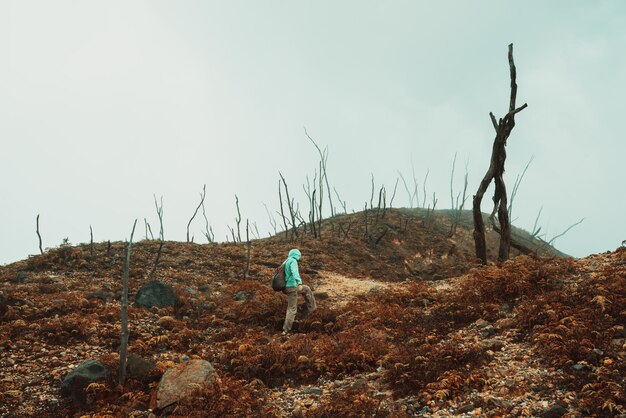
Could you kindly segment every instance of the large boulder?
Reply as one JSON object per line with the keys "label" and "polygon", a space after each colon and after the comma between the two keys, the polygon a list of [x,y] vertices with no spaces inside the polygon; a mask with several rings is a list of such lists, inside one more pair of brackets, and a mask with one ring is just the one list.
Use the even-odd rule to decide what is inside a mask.
{"label": "large boulder", "polygon": [[135,302],[135,306],[148,308],[155,307],[170,307],[175,306],[177,302],[177,298],[171,286],[168,285],[159,281],[154,280],[147,283],[140,288],[137,293]]}
{"label": "large boulder", "polygon": [[105,379],[107,374],[107,369],[103,364],[95,360],[89,360],[82,363],[66,376],[61,387],[61,395],[71,397],[78,399],[84,399],[84,393],[83,389],[91,383]]}
{"label": "large boulder", "polygon": [[162,377],[156,393],[156,405],[151,405],[159,409],[163,409],[177,402],[187,396],[193,391],[205,385],[214,381],[217,377],[215,370],[208,361],[199,359],[194,359],[182,363],[174,367],[167,370]]}

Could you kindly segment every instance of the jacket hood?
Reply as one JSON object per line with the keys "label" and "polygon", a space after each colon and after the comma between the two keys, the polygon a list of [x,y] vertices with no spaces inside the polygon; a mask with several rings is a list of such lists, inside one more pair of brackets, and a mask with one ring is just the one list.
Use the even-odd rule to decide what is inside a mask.
{"label": "jacket hood", "polygon": [[297,249],[293,249],[289,251],[288,257],[291,258],[295,258],[296,260],[300,260],[301,258],[301,252]]}

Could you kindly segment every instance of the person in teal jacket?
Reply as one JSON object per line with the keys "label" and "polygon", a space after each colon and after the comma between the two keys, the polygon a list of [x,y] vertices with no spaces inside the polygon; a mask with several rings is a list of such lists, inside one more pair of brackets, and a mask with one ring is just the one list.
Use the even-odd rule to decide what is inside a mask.
{"label": "person in teal jacket", "polygon": [[283,336],[291,331],[297,311],[297,300],[298,294],[302,294],[306,303],[303,310],[305,317],[316,309],[316,302],[312,291],[309,286],[303,284],[299,271],[298,261],[302,258],[301,252],[297,249],[293,249],[289,251],[288,256],[284,263],[285,267],[286,288],[283,292],[287,295],[288,304],[283,329]]}

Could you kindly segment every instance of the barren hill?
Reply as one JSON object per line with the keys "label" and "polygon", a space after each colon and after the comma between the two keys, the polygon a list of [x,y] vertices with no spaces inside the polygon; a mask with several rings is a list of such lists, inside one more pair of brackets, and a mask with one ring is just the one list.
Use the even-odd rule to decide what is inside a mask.
{"label": "barren hill", "polygon": [[[172,286],[179,302],[171,308],[130,308],[129,350],[148,366],[131,370],[125,387],[115,384],[119,363],[121,282],[124,246],[121,242],[77,246],[64,246],[0,268],[0,416],[310,416],[615,416],[625,413],[626,249],[577,260],[565,256],[516,229],[513,236],[539,255],[520,256],[503,264],[478,265],[474,259],[470,225],[462,215],[456,232],[450,236],[452,217],[446,212],[404,209],[341,215],[321,223],[322,239],[300,229],[297,237],[281,235],[251,242],[250,277],[243,279],[247,250],[245,243],[211,244],[164,243],[155,278]],[[292,246],[300,248],[304,256],[301,264],[304,280],[316,290],[319,309],[305,319],[298,315],[293,336],[280,335],[286,307],[285,295],[271,291],[268,278]],[[152,410],[156,388],[164,373],[194,359],[209,360],[220,377],[211,384],[194,386],[188,397],[164,409]],[[86,359],[99,360],[110,370],[105,379],[85,387],[76,399],[58,394],[64,378]],[[151,270],[160,243],[142,240],[131,247],[131,302]],[[493,251],[498,236],[490,231],[488,241]]]}

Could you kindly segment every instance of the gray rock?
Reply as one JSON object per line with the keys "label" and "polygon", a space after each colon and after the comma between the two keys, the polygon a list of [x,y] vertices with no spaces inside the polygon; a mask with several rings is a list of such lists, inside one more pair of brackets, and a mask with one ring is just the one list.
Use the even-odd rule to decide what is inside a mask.
{"label": "gray rock", "polygon": [[352,386],[353,389],[361,390],[366,389],[368,385],[368,381],[366,379],[360,378],[353,382],[351,386]]}
{"label": "gray rock", "polygon": [[26,271],[19,271],[16,276],[15,279],[12,280],[13,283],[16,283],[20,284],[25,283],[28,275],[28,272]]}
{"label": "gray rock", "polygon": [[188,395],[196,388],[200,388],[205,385],[215,380],[217,375],[213,367],[209,362],[204,360],[195,359],[181,363],[173,368],[166,370],[158,386],[156,397],[156,405],[158,409],[163,409],[177,402]]}
{"label": "gray rock", "polygon": [[241,302],[243,301],[252,299],[254,295],[254,292],[253,292],[240,291],[236,293],[234,297],[234,300]]}
{"label": "gray rock", "polygon": [[168,285],[159,281],[153,280],[142,286],[138,291],[136,297],[135,306],[148,308],[155,307],[171,307],[175,306],[177,302],[177,298],[171,286]]}
{"label": "gray rock", "polygon": [[326,300],[330,297],[329,296],[327,292],[315,291],[314,294],[315,299],[320,300]]}
{"label": "gray rock", "polygon": [[507,303],[505,303],[500,306],[499,311],[505,313],[510,313],[512,310],[511,306]]}
{"label": "gray rock", "polygon": [[81,400],[85,400],[84,388],[91,383],[104,379],[107,375],[107,369],[103,364],[95,360],[89,360],[82,363],[66,376],[61,386],[61,395]]}
{"label": "gray rock", "polygon": [[484,327],[480,332],[482,336],[487,337],[491,336],[497,333],[497,332],[496,328],[491,325],[487,325],[489,326]]}
{"label": "gray rock", "polygon": [[465,404],[460,406],[460,407],[456,409],[455,413],[459,414],[464,413],[466,413],[471,411],[474,409],[474,405],[472,403],[469,403]]}
{"label": "gray rock", "polygon": [[216,305],[216,304],[212,302],[207,302],[209,303],[204,303],[200,306],[209,313],[215,311]]}
{"label": "gray rock", "polygon": [[503,342],[499,340],[495,339],[485,339],[479,343],[481,347],[485,350],[499,351],[503,346]]}
{"label": "gray rock", "polygon": [[567,413],[567,408],[563,407],[562,405],[556,404],[550,408],[543,411],[541,415],[541,418],[559,418],[565,414]]}
{"label": "gray rock", "polygon": [[302,390],[302,393],[305,394],[313,394],[319,396],[321,396],[323,392],[322,389],[321,389],[314,387],[309,387],[311,388],[306,388]]}
{"label": "gray rock", "polygon": [[111,301],[113,297],[114,296],[104,291],[100,290],[92,293],[87,296],[87,299],[100,299],[104,301],[105,302]]}
{"label": "gray rock", "polygon": [[490,325],[491,324],[487,321],[483,319],[480,319],[476,321],[475,324],[478,328],[484,328]]}
{"label": "gray rock", "polygon": [[572,368],[575,371],[580,371],[584,370],[585,366],[582,364],[578,364],[580,363],[573,365]]}
{"label": "gray rock", "polygon": [[130,376],[138,379],[142,379],[148,377],[151,371],[152,371],[156,364],[154,361],[144,359],[136,353],[131,353],[127,359],[127,363],[126,363],[128,370]]}

